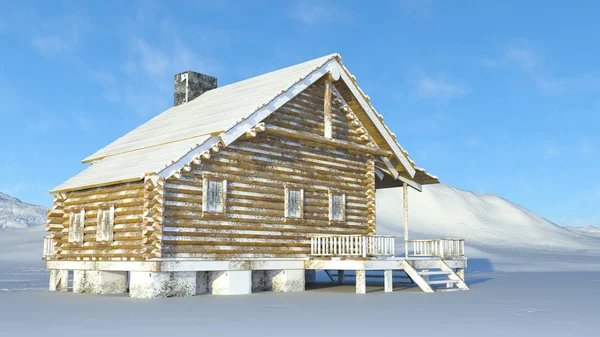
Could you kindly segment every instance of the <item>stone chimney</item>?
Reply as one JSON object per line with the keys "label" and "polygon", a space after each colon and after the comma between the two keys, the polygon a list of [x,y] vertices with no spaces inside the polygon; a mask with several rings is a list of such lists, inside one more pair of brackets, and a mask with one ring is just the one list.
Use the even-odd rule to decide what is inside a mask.
{"label": "stone chimney", "polygon": [[217,87],[217,78],[203,74],[191,71],[185,71],[175,75],[174,84],[174,106],[178,106],[191,101],[206,92]]}

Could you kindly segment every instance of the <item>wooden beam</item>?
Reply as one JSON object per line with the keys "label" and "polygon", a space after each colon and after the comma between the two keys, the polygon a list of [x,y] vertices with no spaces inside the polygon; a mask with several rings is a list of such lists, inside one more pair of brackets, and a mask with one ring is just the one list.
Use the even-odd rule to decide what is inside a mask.
{"label": "wooden beam", "polygon": [[420,192],[422,192],[422,185],[411,180],[403,177],[399,175],[397,178],[399,180],[403,182],[403,184],[407,184],[416,190]]}
{"label": "wooden beam", "polygon": [[399,175],[398,171],[395,169],[393,165],[387,157],[381,157],[381,158],[383,162],[386,166],[388,170],[388,171],[392,176],[395,179],[397,179]]}
{"label": "wooden beam", "polygon": [[403,210],[404,230],[404,234],[405,252],[405,256],[408,257],[408,202],[407,197],[408,199],[408,194],[407,183],[403,183]]}
{"label": "wooden beam", "polygon": [[272,125],[267,125],[265,130],[267,134],[271,134],[290,137],[295,139],[306,140],[330,147],[340,147],[359,152],[367,153],[379,156],[389,157],[393,154],[389,151],[378,148],[371,147],[340,140],[328,139],[312,134],[293,130]]}
{"label": "wooden beam", "polygon": [[328,139],[332,139],[332,121],[331,104],[331,100],[332,90],[331,92],[332,76],[330,72],[326,77],[325,83],[324,102],[324,137]]}

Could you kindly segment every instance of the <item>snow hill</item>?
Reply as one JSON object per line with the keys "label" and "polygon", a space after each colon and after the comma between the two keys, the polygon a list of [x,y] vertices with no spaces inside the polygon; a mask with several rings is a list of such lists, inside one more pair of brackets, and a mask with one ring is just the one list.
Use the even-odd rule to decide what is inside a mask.
{"label": "snow hill", "polygon": [[588,235],[600,237],[600,227],[593,226],[589,225],[590,226],[580,227],[565,227],[570,230]]}
{"label": "snow hill", "polygon": [[[462,238],[466,239],[466,253],[469,259],[469,269],[474,270],[535,271],[600,270],[600,231],[574,230],[559,226],[514,203],[494,195],[480,194],[462,190],[445,184],[424,186],[423,193],[409,189],[408,201],[409,205],[409,239]],[[402,192],[400,188],[391,188],[377,191],[377,234],[397,235],[401,239],[403,230],[402,209]],[[403,245],[400,241],[397,247],[399,252],[403,252]]]}
{"label": "snow hill", "polygon": [[21,202],[20,200],[0,192],[0,230],[26,228],[41,225],[45,223],[47,209],[41,206],[33,205]]}

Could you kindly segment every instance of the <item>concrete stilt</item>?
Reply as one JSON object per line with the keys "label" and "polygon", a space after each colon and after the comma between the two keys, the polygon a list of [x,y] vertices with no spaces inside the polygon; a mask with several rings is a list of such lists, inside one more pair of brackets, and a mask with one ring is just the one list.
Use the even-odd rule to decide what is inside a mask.
{"label": "concrete stilt", "polygon": [[393,290],[393,277],[392,270],[385,270],[384,273],[384,292],[392,292]]}
{"label": "concrete stilt", "polygon": [[268,275],[270,276],[272,287],[272,291],[280,292],[305,291],[305,273],[303,269],[295,270],[289,269],[287,270],[279,270],[269,271]]}
{"label": "concrete stilt", "polygon": [[85,270],[75,270],[73,280],[73,292],[78,293],[103,294],[119,294],[126,293],[128,284],[127,272],[121,271],[107,271]]}
{"label": "concrete stilt", "polygon": [[343,284],[344,282],[344,270],[338,270],[337,277],[337,283],[339,284]]}
{"label": "concrete stilt", "polygon": [[130,297],[139,298],[154,298],[175,297],[192,296],[196,294],[196,289],[197,283],[196,276],[197,272],[131,272],[130,277]]}
{"label": "concrete stilt", "polygon": [[211,293],[215,295],[233,295],[250,294],[252,290],[252,271],[248,270],[242,271],[217,271],[209,273],[209,288]]}
{"label": "concrete stilt", "polygon": [[308,284],[315,283],[316,281],[316,270],[305,270],[305,283]]}
{"label": "concrete stilt", "polygon": [[366,292],[366,279],[365,270],[356,270],[356,293],[359,294],[365,294]]}
{"label": "concrete stilt", "polygon": [[54,269],[50,271],[49,286],[49,291],[56,291],[57,289],[61,291],[68,291],[68,270],[60,269]]}

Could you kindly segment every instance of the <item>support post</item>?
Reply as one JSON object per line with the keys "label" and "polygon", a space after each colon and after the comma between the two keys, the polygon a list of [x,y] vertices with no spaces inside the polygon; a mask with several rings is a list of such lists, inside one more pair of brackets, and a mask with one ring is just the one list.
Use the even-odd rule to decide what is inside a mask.
{"label": "support post", "polygon": [[356,270],[356,275],[355,280],[356,278],[356,293],[359,294],[365,294],[366,292],[366,278],[365,271],[364,269],[362,270]]}
{"label": "support post", "polygon": [[338,270],[337,276],[337,280],[338,284],[343,284],[344,282],[344,270]]}
{"label": "support post", "polygon": [[409,241],[408,234],[408,199],[407,201],[408,195],[408,185],[404,181],[403,186],[403,209],[404,231],[404,239],[405,253],[405,257],[408,257],[408,239]]}
{"label": "support post", "polygon": [[393,290],[393,277],[392,270],[385,270],[384,273],[384,292],[392,292]]}
{"label": "support post", "polygon": [[456,273],[464,283],[465,280],[465,272],[464,268],[457,268],[456,271]]}
{"label": "support post", "polygon": [[307,284],[311,284],[316,282],[316,270],[305,270],[305,283]]}

